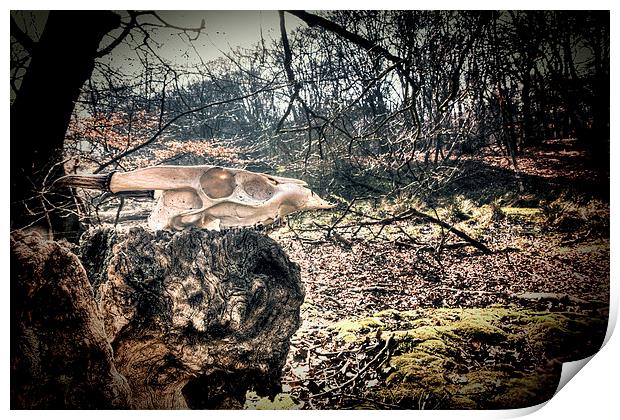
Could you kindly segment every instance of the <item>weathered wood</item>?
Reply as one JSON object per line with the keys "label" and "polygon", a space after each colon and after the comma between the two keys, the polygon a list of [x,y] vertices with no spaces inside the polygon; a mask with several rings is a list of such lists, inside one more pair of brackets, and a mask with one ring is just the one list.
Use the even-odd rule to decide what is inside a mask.
{"label": "weathered wood", "polygon": [[114,365],[112,350],[105,333],[103,320],[100,315],[85,272],[77,257],[62,243],[46,241],[36,233],[27,234],[15,233],[11,239],[11,409],[58,409],[127,408],[129,404],[129,387],[127,381],[117,371]]}
{"label": "weathered wood", "polygon": [[90,278],[95,281],[96,293],[104,318],[107,335],[114,348],[116,367],[128,380],[132,390],[131,407],[139,408],[240,408],[250,387],[265,395],[279,392],[281,373],[289,347],[289,340],[300,324],[299,310],[304,294],[298,267],[290,261],[276,242],[258,233],[248,230],[224,233],[192,229],[176,233],[161,231],[155,233],[136,227],[125,234],[103,229],[90,232],[82,240],[82,257]]}
{"label": "weathered wood", "polygon": [[11,240],[12,302],[11,401],[13,408],[242,408],[247,390],[253,389],[261,395],[272,395],[280,391],[281,374],[289,348],[289,340],[300,324],[300,308],[304,295],[298,266],[290,261],[277,243],[254,231],[214,232],[193,229],[175,233],[134,228],[126,233],[107,229],[90,231],[81,239],[80,252],[83,265],[68,247],[56,242],[45,241],[38,235],[15,234]]}

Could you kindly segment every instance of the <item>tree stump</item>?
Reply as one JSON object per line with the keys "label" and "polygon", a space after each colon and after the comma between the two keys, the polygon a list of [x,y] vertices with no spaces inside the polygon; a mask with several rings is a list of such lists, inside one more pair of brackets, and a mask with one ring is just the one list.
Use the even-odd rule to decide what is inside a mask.
{"label": "tree stump", "polygon": [[129,404],[129,387],[126,379],[117,372],[114,364],[112,348],[105,333],[103,320],[99,312],[85,272],[77,257],[65,244],[44,240],[38,233],[26,234],[19,233],[11,235],[11,409],[61,409],[126,408]]}
{"label": "tree stump", "polygon": [[80,246],[82,263],[88,274],[103,323],[107,340],[114,350],[114,366],[127,381],[131,391],[128,402],[129,408],[242,408],[247,390],[252,388],[261,395],[272,395],[280,391],[281,374],[289,348],[289,340],[300,324],[300,308],[304,295],[298,266],[291,262],[276,242],[261,234],[246,230],[225,233],[197,230],[190,230],[174,233],[162,231],[154,233],[140,227],[124,232],[102,229],[86,232]]}

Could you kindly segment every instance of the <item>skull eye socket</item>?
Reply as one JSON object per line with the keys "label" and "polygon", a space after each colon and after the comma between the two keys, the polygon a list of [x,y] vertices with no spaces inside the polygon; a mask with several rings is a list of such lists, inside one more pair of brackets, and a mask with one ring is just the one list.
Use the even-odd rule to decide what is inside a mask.
{"label": "skull eye socket", "polygon": [[200,180],[201,186],[205,193],[211,198],[222,198],[230,196],[234,191],[236,184],[234,174],[227,170],[219,167],[215,167],[208,170],[201,176]]}
{"label": "skull eye socket", "polygon": [[243,188],[247,195],[254,199],[259,200],[266,200],[270,199],[273,195],[275,191],[274,186],[265,178],[258,175],[246,176],[241,184]]}

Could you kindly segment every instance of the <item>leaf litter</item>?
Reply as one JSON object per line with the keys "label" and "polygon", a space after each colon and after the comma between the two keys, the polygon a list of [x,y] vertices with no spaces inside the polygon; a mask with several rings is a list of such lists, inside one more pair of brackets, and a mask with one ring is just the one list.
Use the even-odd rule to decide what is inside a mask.
{"label": "leaf litter", "polygon": [[[413,220],[395,222],[390,231],[378,227],[364,236],[355,236],[351,230],[341,230],[339,239],[301,228],[319,213],[289,223],[289,228],[272,233],[301,269],[307,299],[301,309],[303,324],[293,338],[283,380],[284,388],[302,409],[363,409],[514,408],[534,405],[553,397],[563,362],[590,356],[600,348],[607,326],[609,294],[609,206],[605,199],[585,199],[564,194],[543,195],[538,190],[527,200],[505,197],[505,206],[469,202],[465,214],[450,207],[442,208],[444,219],[481,240],[494,251],[490,256],[457,242],[436,227]],[[554,181],[560,169],[534,165],[533,158],[525,164]],[[566,205],[554,207],[548,204],[570,203],[575,213],[570,215]],[[576,172],[571,168],[568,181]]]}

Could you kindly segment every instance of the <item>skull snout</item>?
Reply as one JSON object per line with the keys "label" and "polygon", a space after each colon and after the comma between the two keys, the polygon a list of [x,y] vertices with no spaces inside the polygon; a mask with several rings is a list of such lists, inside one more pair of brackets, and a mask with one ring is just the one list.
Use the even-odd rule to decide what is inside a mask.
{"label": "skull snout", "polygon": [[307,209],[330,209],[336,207],[336,205],[328,202],[307,188],[308,199],[306,205]]}

